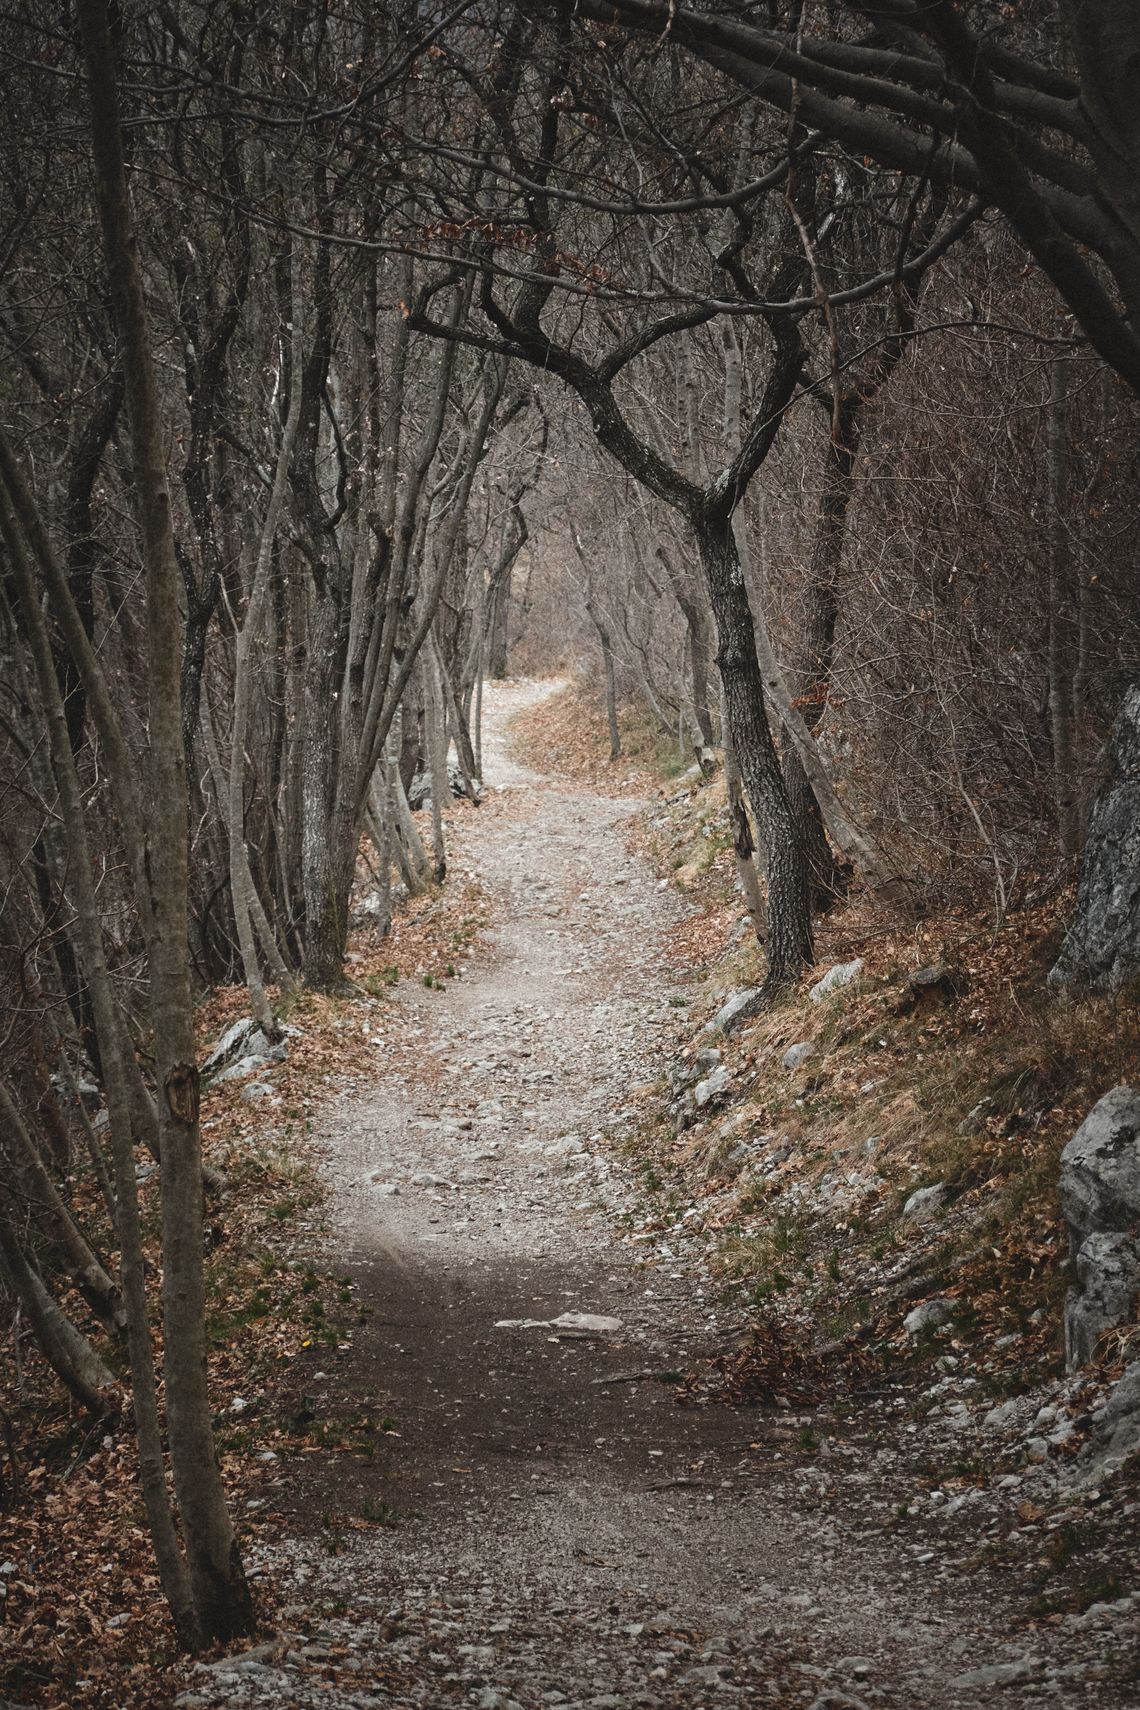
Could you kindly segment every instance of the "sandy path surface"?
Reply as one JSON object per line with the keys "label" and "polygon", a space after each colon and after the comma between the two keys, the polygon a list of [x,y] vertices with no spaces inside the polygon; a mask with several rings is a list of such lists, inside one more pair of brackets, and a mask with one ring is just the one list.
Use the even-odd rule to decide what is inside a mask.
{"label": "sandy path surface", "polygon": [[[804,1422],[759,1411],[678,1408],[670,1376],[718,1344],[714,1292],[698,1276],[639,1266],[640,1247],[623,1239],[622,1215],[637,1196],[631,1168],[604,1135],[621,1137],[630,1089],[657,1077],[693,1024],[685,1020],[683,971],[670,966],[668,933],[686,906],[626,849],[625,827],[638,802],[610,799],[529,773],[509,758],[508,720],[549,689],[521,683],[491,692],[485,739],[488,802],[464,818],[452,869],[477,873],[492,901],[491,939],[443,994],[403,982],[366,1052],[371,1069],[327,1107],[317,1139],[331,1194],[332,1251],[372,1313],[346,1350],[324,1351],[297,1380],[322,1418],[382,1422],[375,1457],[309,1454],[285,1470],[280,1541],[262,1565],[290,1586],[283,1639],[243,1660],[198,1668],[181,1703],[340,1707],[469,1705],[481,1710],[726,1706],[963,1707],[1024,1702],[1084,1703],[1097,1684],[1007,1617],[1001,1575],[972,1566],[978,1540],[905,1542],[889,1526],[913,1478],[892,1442],[869,1436],[866,1420],[814,1419],[819,1453],[797,1456],[793,1438]],[[566,1313],[618,1321],[603,1329],[557,1321]]]}

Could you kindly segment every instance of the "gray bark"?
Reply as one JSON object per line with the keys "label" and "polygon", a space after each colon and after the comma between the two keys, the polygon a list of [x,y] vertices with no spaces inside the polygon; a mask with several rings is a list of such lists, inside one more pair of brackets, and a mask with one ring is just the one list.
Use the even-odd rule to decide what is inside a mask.
{"label": "gray bark", "polygon": [[188,958],[187,787],[181,728],[181,579],[176,561],[161,417],[143,284],[128,198],[107,0],[79,0],[78,7],[88,79],[96,193],[123,367],[146,587],[150,796],[147,843],[148,916],[144,914],[156,1073],[163,1093],[160,1109],[164,1338],[167,1420],[173,1474],[198,1622],[206,1639],[228,1639],[250,1630],[255,1619],[215,1456],[207,1382],[204,1321],[203,1200],[197,1069]]}

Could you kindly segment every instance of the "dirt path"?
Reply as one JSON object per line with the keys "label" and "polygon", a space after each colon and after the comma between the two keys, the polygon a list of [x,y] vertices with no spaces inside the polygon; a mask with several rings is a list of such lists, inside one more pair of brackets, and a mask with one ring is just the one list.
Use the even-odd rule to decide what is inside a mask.
{"label": "dirt path", "polygon": [[[685,906],[626,850],[623,828],[636,806],[526,774],[507,755],[507,719],[545,690],[517,684],[492,695],[486,736],[488,803],[465,818],[459,868],[477,872],[494,903],[493,942],[443,994],[404,982],[363,1052],[362,1081],[327,1108],[319,1140],[332,1195],[333,1252],[372,1315],[346,1350],[321,1352],[298,1379],[305,1406],[376,1452],[302,1456],[279,1483],[281,1540],[261,1565],[290,1586],[283,1640],[239,1660],[197,1669],[180,1701],[185,1705],[470,1706],[483,1710],[765,1705],[959,1707],[1028,1702],[1080,1703],[1098,1687],[1045,1636],[1017,1625],[999,1575],[973,1567],[977,1536],[903,1537],[890,1524],[913,1487],[902,1427],[814,1418],[818,1454],[796,1455],[797,1420],[718,1408],[678,1409],[669,1376],[716,1342],[716,1306],[698,1276],[638,1267],[638,1246],[621,1241],[621,1216],[637,1192],[603,1133],[621,1134],[629,1090],[660,1073],[679,1037],[689,1037],[666,936]],[[621,1321],[606,1331],[552,1323],[568,1312]]]}

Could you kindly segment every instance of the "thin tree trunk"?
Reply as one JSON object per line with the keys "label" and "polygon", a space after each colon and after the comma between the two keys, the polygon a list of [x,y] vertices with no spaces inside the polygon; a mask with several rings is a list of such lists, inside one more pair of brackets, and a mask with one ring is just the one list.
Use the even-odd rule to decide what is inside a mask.
{"label": "thin tree trunk", "polygon": [[38,1220],[66,1258],[81,1292],[109,1329],[119,1331],[125,1325],[119,1290],[71,1216],[6,1086],[0,1081],[0,1133],[5,1151],[18,1172],[23,1172]]}
{"label": "thin tree trunk", "polygon": [[4,483],[0,482],[0,527],[10,556],[47,721],[52,763],[72,853],[68,877],[100,1054],[116,1184],[115,1219],[120,1249],[120,1283],[125,1307],[140,1481],[161,1582],[181,1644],[198,1649],[205,1639],[167,1496],[147,1298],[132,1137],[133,1101],[125,1064],[132,1056],[125,1044],[106,962],[82,799],[46,626],[23,536]]}
{"label": "thin tree trunk", "polygon": [[730,518],[706,511],[694,520],[718,638],[716,660],[723,684],[727,722],[766,853],[770,903],[768,941],[768,984],[775,988],[795,980],[813,960],[812,924],[806,863],[768,721],[763,681],[757,657],[756,634]]}
{"label": "thin tree trunk", "polygon": [[1049,512],[1048,547],[1048,643],[1047,648],[1048,702],[1052,743],[1054,797],[1058,843],[1063,860],[1075,859],[1079,845],[1073,734],[1073,688],[1070,671],[1069,620],[1070,588],[1070,558],[1064,510],[1068,484],[1068,393],[1069,361],[1055,356],[1050,365],[1050,389],[1047,422],[1047,469]]}
{"label": "thin tree trunk", "polygon": [[[268,1038],[276,1039],[281,1029],[268,1005],[251,922],[259,901],[246,847],[244,817],[247,735],[252,695],[253,663],[268,605],[270,572],[278,527],[288,488],[289,471],[297,436],[300,415],[303,360],[303,296],[297,247],[299,239],[293,238],[291,268],[291,342],[289,398],[271,491],[261,532],[246,613],[235,635],[234,702],[228,775],[226,816],[232,903],[244,973],[253,1015]],[[279,959],[278,978],[285,971]]]}
{"label": "thin tree trunk", "polygon": [[122,357],[147,595],[150,791],[148,854],[149,908],[145,913],[153,1042],[161,1099],[164,1350],[168,1431],[173,1472],[196,1610],[205,1637],[225,1640],[253,1629],[253,1608],[225,1498],[214,1448],[207,1380],[204,1317],[203,1202],[198,1080],[188,957],[187,789],[181,729],[181,650],[180,583],[174,544],[162,429],[142,278],[130,215],[106,0],[79,0],[78,8],[88,77],[96,191]]}
{"label": "thin tree trunk", "polygon": [[737,877],[752,920],[754,936],[761,947],[765,947],[767,940],[767,909],[755,858],[757,853],[742,786],[740,770],[735,751],[727,734],[728,722],[726,713],[722,719],[726,734],[723,748],[726,791],[733,833],[734,858]]}
{"label": "thin tree trunk", "polygon": [[447,762],[448,752],[446,714],[433,651],[429,648],[425,654],[426,669],[424,673],[425,703],[425,717],[431,790],[433,873],[437,883],[442,883],[446,873],[446,846],[443,823],[443,803],[449,787]]}
{"label": "thin tree trunk", "polygon": [[23,1252],[11,1218],[10,1201],[0,1192],[0,1270],[28,1320],[42,1353],[72,1395],[96,1418],[115,1417],[122,1409],[122,1395],[117,1381],[88,1340],[67,1317]]}
{"label": "thin tree trunk", "polygon": [[611,760],[615,760],[621,756],[620,728],[618,722],[614,663],[611,639],[608,629],[599,617],[595,603],[592,598],[587,601],[587,611],[598,635],[602,654],[605,690],[605,701]]}

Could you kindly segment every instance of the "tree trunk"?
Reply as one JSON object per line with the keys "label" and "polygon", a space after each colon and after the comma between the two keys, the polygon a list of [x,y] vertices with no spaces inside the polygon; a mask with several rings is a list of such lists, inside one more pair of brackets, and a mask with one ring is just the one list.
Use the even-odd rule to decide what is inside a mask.
{"label": "tree trunk", "polygon": [[[823,490],[809,564],[805,636],[807,658],[799,705],[803,726],[814,745],[814,734],[825,709],[830,686],[839,606],[838,589],[858,430],[841,413],[828,443],[823,476]],[[789,797],[801,831],[818,909],[830,906],[840,888],[838,867],[827,838],[820,805],[794,738],[789,735],[785,766]]]}
{"label": "tree trunk", "polygon": [[122,1409],[122,1394],[114,1376],[84,1336],[61,1309],[22,1250],[11,1215],[11,1202],[0,1192],[0,1271],[26,1316],[43,1355],[72,1395],[96,1418],[115,1417]]}
{"label": "tree trunk", "polygon": [[1054,799],[1059,850],[1064,860],[1072,860],[1078,852],[1078,820],[1075,773],[1070,628],[1070,552],[1064,511],[1068,485],[1068,396],[1069,360],[1055,356],[1050,365],[1050,391],[1047,417],[1048,549],[1048,640],[1047,649],[1048,705],[1052,746]]}
{"label": "tree trunk", "polygon": [[72,1217],[39,1153],[34,1141],[6,1087],[0,1082],[0,1132],[4,1152],[18,1175],[23,1174],[30,1203],[35,1207],[37,1219],[67,1260],[78,1286],[86,1299],[108,1328],[119,1331],[124,1324],[120,1293]]}
{"label": "tree trunk", "polygon": [[598,635],[602,654],[605,690],[605,701],[611,760],[615,760],[621,756],[620,728],[618,723],[614,661],[610,635],[607,627],[600,618],[593,598],[587,600],[587,611]]}
{"label": "tree trunk", "polygon": [[814,959],[807,863],[785,786],[767,715],[763,681],[758,663],[755,628],[730,518],[706,510],[693,520],[718,638],[716,661],[721,675],[728,729],[756,817],[767,860],[769,900],[768,986],[776,988],[794,981]]}
{"label": "tree trunk", "polygon": [[[304,692],[305,720],[302,795],[303,830],[302,861],[305,913],[305,983],[316,990],[334,991],[342,982],[347,933],[347,896],[341,896],[331,820],[329,783],[336,763],[333,736],[333,715],[323,691],[323,678],[311,669],[306,676]],[[326,586],[315,591],[310,614],[309,660],[328,658],[336,647],[337,633],[334,597]]]}
{"label": "tree trunk", "polygon": [[147,594],[150,790],[147,854],[149,897],[138,898],[147,937],[150,1007],[160,1106],[166,1402],[172,1466],[198,1620],[207,1638],[225,1640],[253,1629],[253,1609],[225,1499],[214,1449],[207,1379],[204,1322],[203,1203],[198,1087],[188,956],[187,792],[180,703],[181,655],[180,579],[175,553],[161,419],[142,281],[130,216],[106,0],[78,0],[88,79],[97,198],[122,356]]}
{"label": "tree trunk", "polygon": [[724,763],[727,796],[732,825],[734,855],[737,877],[749,911],[757,944],[763,947],[767,941],[767,910],[754,857],[755,844],[744,798],[739,767],[732,744],[726,741],[724,748]]}
{"label": "tree trunk", "polygon": [[[98,1037],[116,1183],[115,1220],[120,1246],[120,1283],[125,1307],[140,1481],[160,1579],[180,1642],[187,1648],[199,1648],[205,1637],[178,1541],[166,1486],[147,1298],[133,1146],[133,1097],[126,1066],[134,1054],[126,1048],[105,957],[81,792],[43,611],[22,532],[24,508],[32,501],[22,485],[19,520],[4,482],[0,480],[0,528],[10,557],[47,721],[52,763],[72,856],[68,874],[84,968]],[[96,673],[89,685],[103,695],[107,687]],[[77,636],[73,659],[78,665],[83,646]],[[131,830],[141,838],[141,826]]]}

